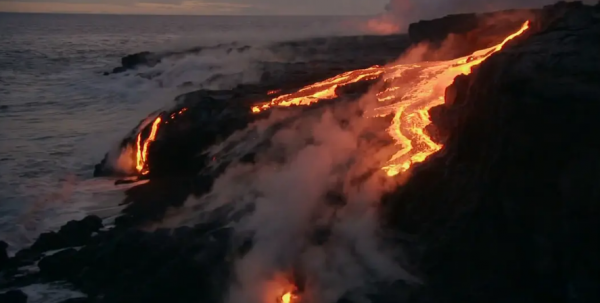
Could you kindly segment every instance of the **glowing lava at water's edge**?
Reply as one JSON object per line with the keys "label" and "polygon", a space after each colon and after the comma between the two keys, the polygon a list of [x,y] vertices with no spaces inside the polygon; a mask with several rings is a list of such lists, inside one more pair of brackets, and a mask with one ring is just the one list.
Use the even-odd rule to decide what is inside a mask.
{"label": "glowing lava at water's edge", "polygon": [[[136,138],[135,153],[135,167],[137,172],[142,175],[147,175],[149,172],[148,163],[148,159],[149,147],[156,139],[157,134],[160,126],[164,119],[160,115],[154,119],[152,123],[150,133],[148,137],[144,139],[142,138],[142,134],[145,129],[145,127],[140,130]],[[174,120],[177,116],[181,115],[187,111],[187,108],[183,108],[177,112],[170,115],[170,120]],[[168,119],[164,122],[168,124]]]}
{"label": "glowing lava at water's edge", "polygon": [[[251,109],[253,113],[259,113],[275,107],[306,106],[325,100],[337,98],[337,89],[350,84],[382,78],[385,89],[375,94],[379,105],[368,115],[372,117],[394,115],[391,126],[387,129],[399,149],[382,168],[391,177],[407,170],[415,163],[421,162],[442,148],[441,144],[434,142],[426,132],[425,127],[430,124],[429,109],[443,103],[445,90],[459,74],[471,74],[471,68],[478,65],[493,54],[501,50],[508,41],[521,34],[529,28],[529,20],[518,31],[508,36],[499,44],[489,48],[477,51],[469,56],[447,61],[408,63],[397,63],[386,66],[377,66],[346,72],[328,79],[306,86],[294,92],[278,96],[265,103],[255,105]],[[147,132],[145,127],[138,132],[134,146],[135,168],[139,175],[149,174],[148,159],[149,148],[156,139],[161,123],[166,124],[188,110],[184,108],[163,118],[160,114],[152,122],[149,134],[145,139],[142,134]],[[280,90],[272,90],[267,95],[276,94]]]}
{"label": "glowing lava at water's edge", "polygon": [[435,143],[425,131],[425,127],[431,123],[428,111],[432,107],[443,104],[445,90],[459,74],[471,74],[471,68],[478,65],[493,54],[501,50],[507,42],[526,31],[529,27],[530,21],[526,21],[518,31],[508,36],[500,43],[492,47],[474,52],[469,56],[447,61],[413,63],[409,64],[397,63],[383,67],[378,66],[347,72],[302,88],[295,92],[279,96],[268,102],[251,107],[254,114],[275,107],[303,106],[338,97],[336,93],[337,88],[350,84],[382,77],[386,88],[382,91],[376,94],[377,100],[383,105],[377,106],[371,116],[385,116],[393,114],[394,118],[392,124],[388,130],[390,134],[400,148],[382,169],[391,177],[407,170],[415,163],[422,162],[428,157],[442,148],[441,144]]}

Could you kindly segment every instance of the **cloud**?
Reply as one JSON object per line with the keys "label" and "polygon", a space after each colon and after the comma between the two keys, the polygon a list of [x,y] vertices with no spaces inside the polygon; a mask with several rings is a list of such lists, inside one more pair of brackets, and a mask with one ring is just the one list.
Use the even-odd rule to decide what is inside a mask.
{"label": "cloud", "polygon": [[120,14],[162,14],[201,15],[206,14],[210,15],[215,14],[242,14],[245,10],[260,9],[257,5],[232,2],[222,2],[163,0],[144,0],[140,1],[130,0],[119,1],[113,0],[102,1],[94,0],[64,0],[48,1],[38,0],[36,1],[24,0],[18,1],[0,1],[0,11],[19,12],[37,12],[60,13],[97,13]]}
{"label": "cloud", "polygon": [[[428,20],[442,17],[450,14],[473,13],[511,9],[539,8],[545,5],[556,3],[558,0],[490,0],[486,1],[476,0],[389,0],[384,6],[385,12],[370,20],[363,26],[367,31],[382,34],[388,34],[401,32],[405,32],[409,24],[421,20]],[[597,0],[583,0],[582,2],[591,4]]]}
{"label": "cloud", "polygon": [[[437,18],[452,14],[493,11],[508,9],[531,8],[537,8],[557,2],[557,0],[490,0],[486,1],[476,0],[391,0],[386,6],[387,14],[395,19],[396,23],[404,27],[412,22]],[[595,0],[582,1],[593,3]]]}
{"label": "cloud", "polygon": [[203,15],[224,14],[277,15],[360,15],[381,13],[387,0],[330,0],[326,1],[314,0],[293,1],[289,0],[125,0],[121,1],[117,0],[15,0],[11,1],[0,0],[0,11],[25,12],[54,12],[77,13],[102,13],[125,14],[166,14]]}

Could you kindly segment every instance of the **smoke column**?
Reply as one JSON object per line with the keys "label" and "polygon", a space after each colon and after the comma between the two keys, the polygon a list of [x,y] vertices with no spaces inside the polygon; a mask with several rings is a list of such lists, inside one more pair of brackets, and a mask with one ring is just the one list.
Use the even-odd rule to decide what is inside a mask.
{"label": "smoke column", "polygon": [[[269,119],[257,122],[242,133],[231,137],[222,145],[235,145],[229,155],[219,154],[219,159],[229,156],[235,158],[256,150],[256,160],[250,164],[233,164],[216,181],[211,192],[197,201],[188,201],[188,207],[202,206],[201,213],[196,212],[193,216],[197,218],[226,207],[232,215],[228,219],[238,237],[252,238],[252,246],[248,252],[234,261],[236,281],[230,285],[228,303],[256,303],[275,302],[290,283],[294,287],[301,287],[301,302],[327,303],[336,301],[350,291],[368,288],[372,283],[402,280],[417,283],[415,279],[402,268],[402,261],[397,260],[400,247],[390,247],[384,244],[377,211],[381,194],[395,185],[394,181],[381,174],[376,177],[360,179],[371,166],[378,169],[391,154],[381,154],[384,149],[372,142],[368,134],[386,135],[385,129],[390,121],[376,125],[378,121],[356,114],[362,109],[357,102],[309,112],[273,112]],[[294,281],[294,274],[303,277],[300,281]],[[263,138],[269,143],[261,147]]]}
{"label": "smoke column", "polygon": [[[557,2],[556,0],[490,0],[486,1],[476,0],[391,0],[385,7],[386,12],[377,18],[371,20],[367,25],[372,31],[387,34],[394,32],[405,32],[409,24],[421,20],[428,20],[442,17],[450,14],[473,13],[510,9],[539,8],[543,6]],[[581,2],[593,3],[595,0],[587,0]]]}

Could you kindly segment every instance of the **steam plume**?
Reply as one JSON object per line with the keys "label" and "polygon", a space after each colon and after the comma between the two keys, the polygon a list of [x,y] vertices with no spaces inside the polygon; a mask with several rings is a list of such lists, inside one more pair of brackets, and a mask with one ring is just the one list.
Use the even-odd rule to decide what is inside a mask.
{"label": "steam plume", "polygon": [[[491,0],[487,1],[473,0],[391,0],[385,7],[386,13],[377,18],[370,21],[368,25],[373,31],[380,31],[380,30],[401,32],[406,31],[409,24],[420,20],[426,20],[440,18],[446,15],[452,14],[494,11],[509,9],[536,8],[557,2],[556,0]],[[581,2],[593,3],[595,0],[585,0]]]}
{"label": "steam plume", "polygon": [[[258,151],[254,164],[240,164],[232,166],[217,180],[211,193],[195,203],[206,213],[218,208],[231,207],[231,214],[244,214],[232,224],[238,237],[252,237],[253,247],[235,263],[237,283],[232,283],[229,294],[229,303],[258,303],[271,302],[281,295],[281,275],[288,276],[288,282],[302,288],[302,302],[334,302],[351,290],[364,289],[375,282],[390,282],[400,279],[416,282],[399,264],[397,248],[384,246],[377,218],[377,203],[385,189],[394,185],[393,181],[382,174],[356,181],[370,168],[379,167],[391,154],[381,154],[385,151],[370,140],[368,134],[386,135],[385,128],[389,121],[378,126],[376,119],[364,118],[356,112],[366,109],[363,105],[342,104],[330,109],[316,109],[309,113],[279,113],[275,110],[268,120],[259,122],[240,134],[232,136],[223,145],[233,144],[237,146],[227,155],[220,153],[218,158],[239,157],[251,151]],[[293,275],[303,277],[300,281],[293,281]]]}

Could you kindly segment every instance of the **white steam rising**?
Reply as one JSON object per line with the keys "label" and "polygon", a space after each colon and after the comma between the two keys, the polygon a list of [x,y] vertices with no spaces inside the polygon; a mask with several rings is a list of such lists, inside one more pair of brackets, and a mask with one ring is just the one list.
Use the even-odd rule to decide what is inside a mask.
{"label": "white steam rising", "polygon": [[268,61],[281,61],[278,56],[262,46],[256,46],[245,49],[225,46],[221,48],[203,50],[199,53],[193,53],[181,56],[171,58],[167,57],[154,67],[144,70],[143,73],[151,76],[158,75],[152,78],[160,87],[176,87],[184,85],[189,85],[197,87],[212,89],[230,89],[239,84],[246,84],[257,83],[260,79],[262,72],[259,68],[258,63]]}
{"label": "white steam rising", "polygon": [[[451,14],[487,12],[511,9],[540,8],[545,5],[553,4],[559,1],[555,0],[490,0],[486,1],[474,0],[391,0],[386,7],[386,12],[380,16],[371,20],[367,24],[367,28],[375,32],[389,33],[406,32],[409,24],[421,20],[427,20],[444,17]],[[594,3],[596,0],[584,0],[583,3]]]}
{"label": "white steam rising", "polygon": [[[339,108],[319,110],[299,115],[297,111],[284,113],[274,111],[269,119],[257,122],[246,130],[233,136],[214,151],[220,160],[238,158],[251,151],[258,151],[254,164],[233,164],[216,182],[211,193],[196,201],[185,203],[194,207],[201,207],[205,213],[224,206],[232,207],[234,213],[252,208],[241,219],[232,224],[238,237],[252,236],[253,247],[240,259],[235,261],[236,283],[231,285],[228,303],[258,303],[271,302],[281,296],[287,283],[303,284],[302,302],[334,302],[351,290],[365,289],[375,282],[391,282],[399,279],[416,282],[399,264],[397,247],[385,247],[377,218],[378,201],[385,190],[395,185],[394,181],[379,174],[356,181],[370,169],[378,167],[390,154],[369,140],[386,133],[385,129],[375,125],[374,120],[356,115],[357,107],[344,103]],[[231,144],[238,145],[226,155],[223,151]],[[291,281],[294,274],[304,277],[299,281]],[[269,137],[268,144],[262,141]]]}

